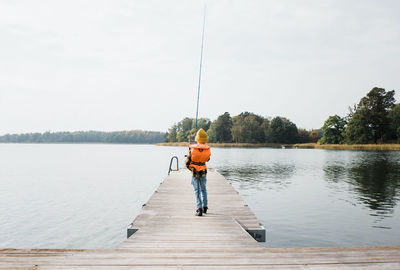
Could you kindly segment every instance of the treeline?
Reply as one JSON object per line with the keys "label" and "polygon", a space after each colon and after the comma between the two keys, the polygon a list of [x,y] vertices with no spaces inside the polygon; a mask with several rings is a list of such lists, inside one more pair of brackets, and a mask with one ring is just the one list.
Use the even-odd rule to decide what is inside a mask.
{"label": "treeline", "polygon": [[385,89],[375,87],[352,108],[349,108],[349,112],[347,116],[341,117],[337,115],[331,116],[326,120],[322,128],[323,136],[320,141],[321,144],[361,144],[395,142],[400,142],[400,104],[395,104],[395,90],[386,92]]}
{"label": "treeline", "polygon": [[65,132],[55,132],[35,133],[13,134],[7,134],[3,136],[0,136],[0,142],[5,143],[121,143],[144,144],[150,144],[162,142],[165,140],[165,133],[160,132],[137,130],[130,130],[128,131],[102,132],[100,131],[87,131]]}
{"label": "treeline", "polygon": [[[282,143],[287,144],[300,143],[317,142],[321,137],[321,130],[312,130],[298,129],[296,125],[288,119],[284,117],[267,118],[250,112],[243,112],[236,116],[231,117],[229,113],[227,112],[219,116],[216,120],[212,121],[206,118],[202,118],[198,119],[198,128],[203,128],[209,134],[209,142],[226,143]],[[181,142],[194,141],[195,125],[195,120],[187,117],[182,120],[171,127],[166,134],[166,142]]]}

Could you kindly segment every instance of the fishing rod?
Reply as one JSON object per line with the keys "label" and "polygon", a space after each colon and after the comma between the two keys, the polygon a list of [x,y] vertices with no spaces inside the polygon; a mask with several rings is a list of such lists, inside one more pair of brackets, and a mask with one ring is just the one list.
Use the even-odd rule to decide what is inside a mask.
{"label": "fishing rod", "polygon": [[193,136],[196,136],[197,130],[198,117],[199,101],[200,91],[201,85],[202,67],[203,58],[204,44],[205,25],[206,19],[206,3],[204,0],[203,22],[202,32],[201,49],[200,59],[199,76],[198,80],[197,99],[196,117],[195,120],[195,135]]}

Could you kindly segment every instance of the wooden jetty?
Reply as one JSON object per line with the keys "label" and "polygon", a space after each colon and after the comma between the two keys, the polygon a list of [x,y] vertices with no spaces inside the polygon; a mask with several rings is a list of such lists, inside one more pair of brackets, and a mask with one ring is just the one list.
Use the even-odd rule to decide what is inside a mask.
{"label": "wooden jetty", "polygon": [[0,249],[0,269],[320,269],[400,269],[400,247],[345,247],[323,248],[265,248],[256,241],[264,241],[265,231],[247,205],[226,179],[216,172],[210,171],[208,177],[209,213],[201,217],[194,216],[195,206],[189,171],[181,170],[167,177],[147,202],[128,230],[129,238],[113,250],[17,249]]}

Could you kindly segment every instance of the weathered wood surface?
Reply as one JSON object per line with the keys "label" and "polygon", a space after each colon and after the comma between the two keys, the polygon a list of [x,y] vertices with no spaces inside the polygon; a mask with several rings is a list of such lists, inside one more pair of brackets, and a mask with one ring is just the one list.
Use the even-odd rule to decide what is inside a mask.
{"label": "weathered wood surface", "polygon": [[209,250],[201,249],[158,249],[150,248],[114,250],[0,250],[0,269],[350,269],[400,269],[400,247],[351,247],[349,248],[314,248],[292,249],[281,249],[251,248],[240,251],[234,248],[214,248]]}
{"label": "weathered wood surface", "polygon": [[209,212],[201,217],[195,217],[195,199],[189,170],[176,171],[162,183],[144,206],[141,212],[133,222],[133,227],[138,230],[135,234],[119,246],[119,248],[129,248],[156,247],[161,248],[176,247],[191,248],[234,247],[238,248],[249,247],[255,247],[262,248],[243,229],[263,230],[256,217],[237,192],[223,176],[212,170],[208,173],[207,182],[209,205]]}
{"label": "weathered wood surface", "polygon": [[217,173],[210,172],[208,181],[210,213],[202,217],[194,217],[194,197],[189,174],[183,170],[173,174],[164,181],[143,208],[143,210],[133,223],[138,231],[114,250],[73,250],[39,249],[35,250],[23,249],[0,249],[0,269],[317,269],[321,270],[330,269],[400,269],[400,247],[366,247],[267,249],[254,240],[243,228],[261,228],[257,220],[245,203],[224,178]]}

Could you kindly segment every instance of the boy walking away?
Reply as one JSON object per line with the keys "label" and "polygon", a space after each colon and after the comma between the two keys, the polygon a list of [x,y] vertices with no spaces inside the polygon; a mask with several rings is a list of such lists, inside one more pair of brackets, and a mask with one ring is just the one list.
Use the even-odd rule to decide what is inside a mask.
{"label": "boy walking away", "polygon": [[208,207],[206,184],[207,178],[206,180],[207,169],[206,162],[209,161],[211,155],[210,148],[206,143],[208,140],[208,136],[206,132],[201,128],[197,133],[195,139],[197,143],[189,146],[189,153],[186,160],[186,167],[192,171],[192,183],[194,190],[196,201],[196,216],[202,216],[203,213],[207,213]]}

